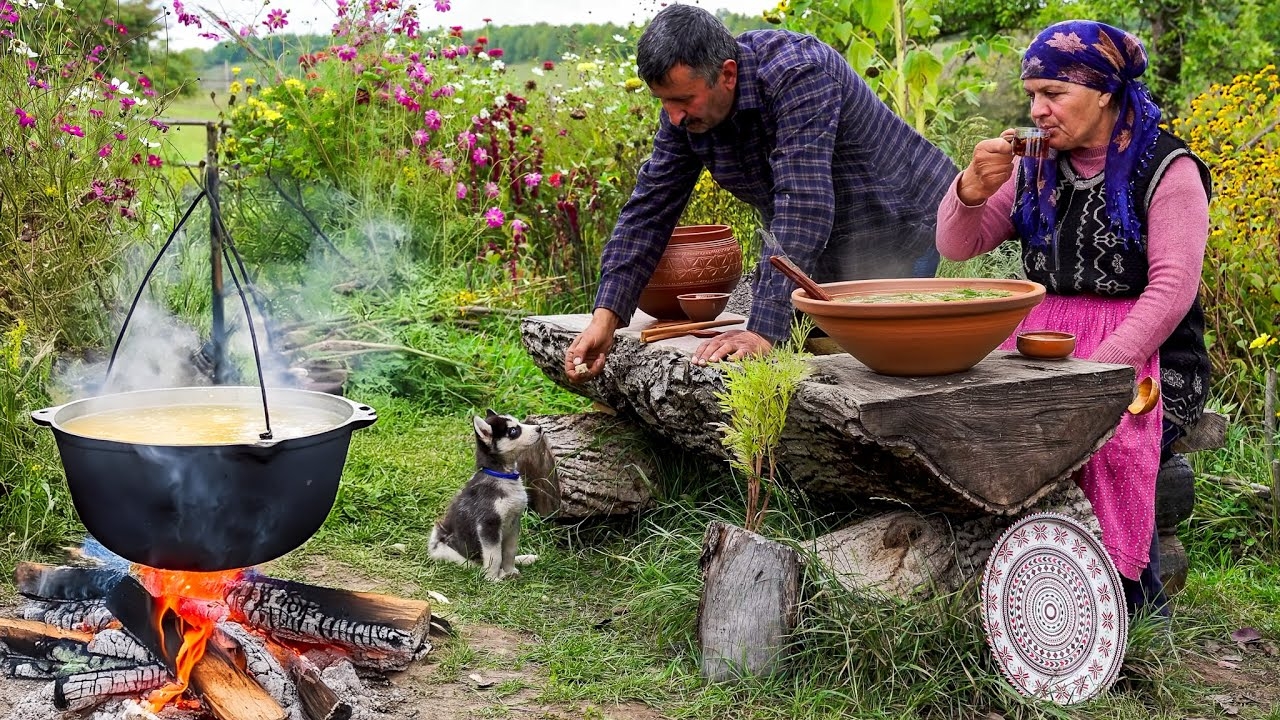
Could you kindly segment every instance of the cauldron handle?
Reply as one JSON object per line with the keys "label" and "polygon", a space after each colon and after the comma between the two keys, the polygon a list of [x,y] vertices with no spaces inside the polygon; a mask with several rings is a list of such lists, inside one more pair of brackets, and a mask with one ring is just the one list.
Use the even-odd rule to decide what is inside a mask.
{"label": "cauldron handle", "polygon": [[[135,295],[115,342],[104,381],[104,387],[108,384],[118,351],[130,320],[144,290],[160,261],[202,199],[208,199],[210,206],[210,218],[225,241],[222,245],[222,253],[244,310],[253,350],[264,414],[265,431],[259,434],[260,439],[269,440],[273,438],[265,384],[259,348],[248,301],[236,270],[237,264],[240,272],[248,283],[248,274],[242,259],[222,221],[219,204],[215,198],[202,188],[171,233],[148,269]],[[228,247],[235,258],[235,264],[228,252]]]}

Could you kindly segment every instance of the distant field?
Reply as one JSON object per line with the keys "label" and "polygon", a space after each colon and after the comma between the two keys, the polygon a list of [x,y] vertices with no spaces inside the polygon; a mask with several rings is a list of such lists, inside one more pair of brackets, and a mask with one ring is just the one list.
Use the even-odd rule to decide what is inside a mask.
{"label": "distant field", "polygon": [[[174,164],[182,162],[200,162],[206,155],[206,129],[202,126],[189,126],[171,125],[170,130],[165,134],[162,156],[167,163]],[[162,116],[166,121],[179,120],[219,120],[220,108],[214,104],[206,92],[200,94],[176,100],[168,104]]]}

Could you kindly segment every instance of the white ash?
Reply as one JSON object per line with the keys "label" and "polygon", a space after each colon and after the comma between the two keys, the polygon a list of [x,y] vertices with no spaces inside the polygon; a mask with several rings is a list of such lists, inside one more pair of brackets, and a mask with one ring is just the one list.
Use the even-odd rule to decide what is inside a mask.
{"label": "white ash", "polygon": [[107,628],[115,619],[103,600],[87,600],[89,601],[53,602],[31,601],[21,606],[21,618],[47,623],[61,629],[93,632]]}
{"label": "white ash", "polygon": [[404,710],[406,699],[403,692],[389,685],[384,689],[373,689],[366,686],[361,680],[354,665],[348,660],[344,658],[324,668],[321,672],[322,680],[335,692],[337,696],[350,704],[352,709],[352,720],[380,720],[387,718],[402,720],[406,717]]}

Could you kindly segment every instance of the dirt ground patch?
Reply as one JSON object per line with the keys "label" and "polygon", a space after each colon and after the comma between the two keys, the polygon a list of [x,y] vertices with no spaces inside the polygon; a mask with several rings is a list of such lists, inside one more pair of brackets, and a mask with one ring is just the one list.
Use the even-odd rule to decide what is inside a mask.
{"label": "dirt ground patch", "polygon": [[1275,641],[1263,639],[1255,642],[1241,643],[1208,641],[1202,646],[1183,653],[1181,659],[1192,674],[1206,689],[1206,716],[1216,716],[1220,713],[1232,717],[1273,717],[1280,712],[1280,648]]}

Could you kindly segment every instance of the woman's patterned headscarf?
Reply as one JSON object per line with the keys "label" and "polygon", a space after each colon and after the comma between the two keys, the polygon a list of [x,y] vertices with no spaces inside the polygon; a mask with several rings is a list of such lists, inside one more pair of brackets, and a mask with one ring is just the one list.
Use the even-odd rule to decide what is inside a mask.
{"label": "woman's patterned headscarf", "polygon": [[[1141,42],[1132,34],[1108,25],[1092,21],[1072,20],[1050,25],[1036,37],[1023,57],[1021,79],[1049,79],[1069,82],[1112,94],[1119,99],[1119,115],[1107,149],[1104,180],[1107,210],[1113,231],[1126,243],[1141,243],[1141,228],[1133,197],[1133,176],[1140,163],[1149,158],[1158,137],[1161,114],[1145,84],[1137,79],[1147,68],[1147,55]],[[1056,219],[1056,160],[1041,161],[1033,158],[1023,158],[1024,178],[1039,178],[1040,183],[1028,182],[1013,217],[1020,233],[1034,246],[1045,247],[1051,245]]]}

